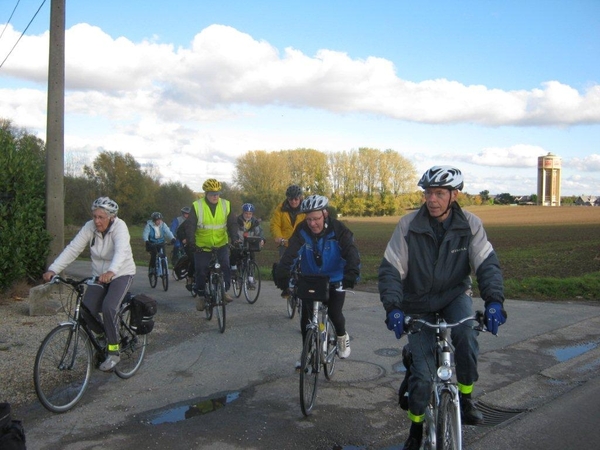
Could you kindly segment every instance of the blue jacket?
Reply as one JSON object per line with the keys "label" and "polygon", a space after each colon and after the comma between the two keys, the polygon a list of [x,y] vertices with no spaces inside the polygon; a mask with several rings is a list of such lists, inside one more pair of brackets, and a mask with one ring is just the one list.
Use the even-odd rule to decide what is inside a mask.
{"label": "blue jacket", "polygon": [[154,223],[152,220],[148,220],[143,231],[142,237],[144,241],[148,241],[153,244],[161,244],[167,242],[171,242],[174,238],[173,234],[167,225],[162,221],[160,227],[160,237],[156,238],[155,233]]}
{"label": "blue jacket", "polygon": [[[360,256],[354,241],[353,233],[340,221],[329,217],[325,220],[327,226],[320,235],[314,235],[305,221],[301,222],[296,228],[288,243],[286,250],[279,264],[284,271],[290,271],[300,256],[301,259],[301,273],[306,274],[318,274],[329,275],[331,283],[341,282],[345,275],[354,280],[358,279],[360,272]],[[321,255],[321,265],[317,261],[316,255]]]}

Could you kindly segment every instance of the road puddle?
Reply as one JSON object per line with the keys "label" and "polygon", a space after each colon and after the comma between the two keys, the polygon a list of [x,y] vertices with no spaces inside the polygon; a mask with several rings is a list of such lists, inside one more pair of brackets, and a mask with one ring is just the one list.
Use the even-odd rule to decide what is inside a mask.
{"label": "road puddle", "polygon": [[549,351],[559,362],[563,362],[572,359],[598,347],[599,343],[597,342],[590,342],[567,347],[563,347],[551,349]]}
{"label": "road puddle", "polygon": [[228,404],[238,399],[241,393],[239,392],[231,392],[223,396],[206,399],[193,404],[177,407],[161,412],[148,422],[149,424],[154,425],[165,423],[172,423],[177,422],[207,414],[218,410],[224,407]]}

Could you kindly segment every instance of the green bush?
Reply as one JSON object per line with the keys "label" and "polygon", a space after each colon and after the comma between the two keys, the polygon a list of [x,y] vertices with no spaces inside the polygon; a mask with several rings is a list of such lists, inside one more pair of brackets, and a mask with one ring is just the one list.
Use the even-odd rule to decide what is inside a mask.
{"label": "green bush", "polygon": [[44,269],[49,247],[50,237],[45,228],[45,178],[44,163],[45,159],[44,144],[40,139],[22,130],[16,130],[8,120],[0,120],[0,241],[0,290],[4,290],[23,278],[38,279]]}

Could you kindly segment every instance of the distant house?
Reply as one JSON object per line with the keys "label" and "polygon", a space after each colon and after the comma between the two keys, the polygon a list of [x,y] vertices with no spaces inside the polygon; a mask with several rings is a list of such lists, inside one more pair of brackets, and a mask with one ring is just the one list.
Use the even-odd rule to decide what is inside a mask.
{"label": "distant house", "polygon": [[584,196],[580,196],[575,200],[575,204],[581,206],[600,206],[600,197],[598,197],[590,195],[582,195]]}
{"label": "distant house", "polygon": [[530,195],[526,195],[522,196],[515,196],[515,203],[516,203],[520,205],[535,205],[535,202],[532,201],[532,196]]}

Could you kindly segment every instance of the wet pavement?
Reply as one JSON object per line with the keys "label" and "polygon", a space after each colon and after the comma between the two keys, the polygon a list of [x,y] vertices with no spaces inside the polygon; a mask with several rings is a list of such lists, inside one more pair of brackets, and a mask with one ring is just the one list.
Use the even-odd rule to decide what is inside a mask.
{"label": "wet pavement", "polygon": [[[353,352],[348,360],[338,360],[332,381],[319,377],[319,391],[313,414],[306,419],[301,413],[298,396],[298,376],[293,367],[300,354],[301,337],[298,317],[288,319],[284,302],[271,281],[263,281],[261,294],[255,305],[249,305],[242,297],[227,306],[227,323],[224,335],[218,332],[215,318],[208,322],[203,314],[195,310],[195,301],[185,289],[183,281],[172,281],[168,292],[150,288],[141,266],[132,291],[148,293],[159,301],[156,329],[151,334],[147,356],[139,372],[128,381],[95,370],[90,388],[73,411],[58,415],[50,413],[37,403],[19,408],[13,415],[23,421],[26,429],[28,449],[219,449],[401,449],[409,424],[406,415],[397,405],[397,389],[403,376],[400,350],[406,339],[397,340],[384,324],[384,313],[377,294],[358,291],[346,296],[345,314]],[[510,317],[497,338],[487,333],[480,336],[480,379],[473,394],[489,411],[490,423],[482,427],[464,427],[465,448],[537,448],[508,445],[504,447],[479,446],[480,442],[492,442],[512,427],[534,419],[537,412],[569,397],[570,393],[595,384],[600,366],[600,307],[590,303],[564,302],[529,302],[508,300],[505,305]],[[75,263],[73,273],[85,274],[86,263]],[[556,445],[542,448],[584,448],[566,447],[555,440]],[[476,309],[484,307],[480,299],[474,299]]]}

